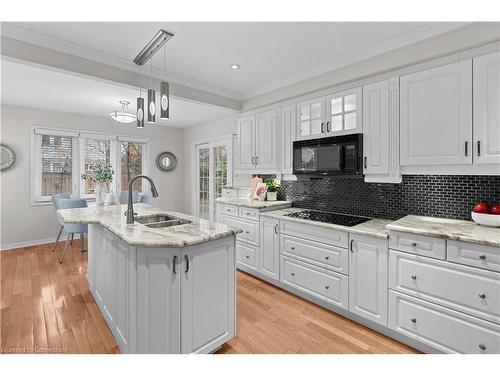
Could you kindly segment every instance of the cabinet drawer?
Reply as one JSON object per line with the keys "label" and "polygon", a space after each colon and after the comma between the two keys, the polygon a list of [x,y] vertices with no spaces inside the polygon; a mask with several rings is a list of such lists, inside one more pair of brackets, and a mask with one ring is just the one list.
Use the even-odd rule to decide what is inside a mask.
{"label": "cabinet drawer", "polygon": [[322,242],[327,244],[345,248],[347,248],[348,240],[348,233],[343,231],[333,229],[317,227],[312,225],[292,222],[284,220],[280,220],[280,233],[316,241]]}
{"label": "cabinet drawer", "polygon": [[322,269],[318,267],[310,265],[281,255],[280,281],[285,284],[292,286],[304,292],[327,302],[343,308],[348,309],[348,277],[344,275]]}
{"label": "cabinet drawer", "polygon": [[324,267],[330,270],[342,273],[348,275],[348,253],[347,249],[341,248],[307,240],[297,238],[281,234],[280,239],[281,242],[280,247],[281,254],[304,261],[309,262],[318,266]]}
{"label": "cabinet drawer", "polygon": [[245,241],[257,246],[259,245],[259,222],[255,221],[246,220],[236,217],[227,216],[223,215],[222,220],[223,224],[238,228],[243,231],[237,235],[237,239]]}
{"label": "cabinet drawer", "polygon": [[238,214],[238,207],[234,205],[224,204],[222,204],[222,214],[224,215],[228,215],[237,216]]}
{"label": "cabinet drawer", "polygon": [[500,353],[500,326],[431,303],[390,291],[389,296],[389,328],[442,351],[450,353],[465,353],[472,354],[491,353]]}
{"label": "cabinet drawer", "polygon": [[407,233],[392,231],[390,231],[389,238],[389,248],[415,254],[440,259],[446,259],[446,240],[441,238],[432,237]]}
{"label": "cabinet drawer", "polygon": [[500,248],[496,247],[469,243],[460,241],[448,240],[447,243],[447,259],[452,262],[463,264],[494,271],[500,272]]}
{"label": "cabinet drawer", "polygon": [[240,263],[253,269],[257,269],[257,248],[240,242],[241,241],[236,241],[236,259],[237,263]]}
{"label": "cabinet drawer", "polygon": [[390,251],[389,258],[389,288],[405,293],[476,316],[500,324],[500,274],[493,272],[413,255]]}
{"label": "cabinet drawer", "polygon": [[239,207],[239,215],[240,217],[252,220],[259,220],[259,210],[246,207]]}

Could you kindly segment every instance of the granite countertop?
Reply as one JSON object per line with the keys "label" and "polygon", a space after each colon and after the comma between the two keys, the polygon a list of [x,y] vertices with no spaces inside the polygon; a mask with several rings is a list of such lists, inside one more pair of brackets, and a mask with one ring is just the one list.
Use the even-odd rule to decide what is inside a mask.
{"label": "granite countertop", "polygon": [[288,201],[263,201],[255,200],[248,198],[225,198],[223,197],[215,199],[215,202],[220,203],[240,206],[241,207],[245,207],[259,209],[263,211],[267,209],[279,209],[291,207],[292,202]]}
{"label": "granite countertop", "polygon": [[142,203],[135,203],[134,210],[137,214],[136,219],[162,214],[191,221],[191,223],[163,228],[150,228],[137,222],[127,224],[124,214],[128,205],[102,206],[97,206],[85,208],[68,209],[58,210],[57,213],[64,223],[93,224],[99,224],[106,228],[129,244],[134,246],[157,247],[184,247],[232,236],[241,232],[241,230],[221,224],[176,212],[161,210],[153,206]]}
{"label": "granite countertop", "polygon": [[386,228],[387,224],[391,223],[391,220],[379,219],[372,219],[366,222],[350,227],[340,225],[308,220],[286,216],[288,214],[306,210],[303,208],[289,208],[287,209],[283,209],[259,214],[263,216],[305,224],[323,228],[340,230],[356,234],[366,235],[379,238],[387,239],[389,234],[388,230]]}
{"label": "granite countertop", "polygon": [[444,238],[452,240],[456,240],[479,244],[495,246],[500,246],[500,228],[485,227],[473,222],[459,220],[445,219],[421,216],[408,215],[387,225],[387,229],[391,230],[432,236]]}

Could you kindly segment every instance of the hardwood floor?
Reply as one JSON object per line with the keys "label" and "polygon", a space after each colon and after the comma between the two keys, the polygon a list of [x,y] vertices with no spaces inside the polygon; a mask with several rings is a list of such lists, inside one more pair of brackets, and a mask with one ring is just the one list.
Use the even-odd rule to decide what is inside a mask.
{"label": "hardwood floor", "polygon": [[[121,353],[89,290],[86,278],[87,262],[86,253],[80,253],[79,243],[77,239],[67,254],[63,264],[57,263],[62,247],[61,243],[53,254],[51,244],[35,246],[12,250],[0,251],[0,353]],[[416,353],[417,351],[389,338],[242,272],[237,273],[237,337],[224,345],[218,353]]]}

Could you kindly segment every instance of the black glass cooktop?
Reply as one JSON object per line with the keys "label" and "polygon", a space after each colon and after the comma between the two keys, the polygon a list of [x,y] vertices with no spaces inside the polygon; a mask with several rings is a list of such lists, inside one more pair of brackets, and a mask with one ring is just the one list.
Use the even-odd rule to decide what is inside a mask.
{"label": "black glass cooktop", "polygon": [[362,223],[371,220],[370,218],[341,214],[325,212],[309,210],[302,211],[288,214],[286,216],[308,220],[316,221],[351,227]]}

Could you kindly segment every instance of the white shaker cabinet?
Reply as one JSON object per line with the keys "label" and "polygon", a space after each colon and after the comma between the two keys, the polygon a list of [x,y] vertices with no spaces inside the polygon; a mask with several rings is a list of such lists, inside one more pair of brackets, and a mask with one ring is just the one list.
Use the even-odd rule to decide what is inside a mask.
{"label": "white shaker cabinet", "polygon": [[272,110],[245,117],[238,120],[238,148],[239,152],[236,156],[236,171],[249,171],[253,173],[277,173],[278,167],[278,159],[280,147],[278,123],[281,114],[281,110]]}
{"label": "white shaker cabinet", "polygon": [[349,275],[349,310],[352,312],[382,325],[387,326],[387,319],[388,313],[387,309],[388,293],[388,241],[385,239],[350,234]]}
{"label": "white shaker cabinet", "polygon": [[281,121],[281,135],[282,142],[281,152],[282,150],[281,159],[281,172],[284,174],[293,174],[293,143],[296,139],[296,105],[289,105],[287,106],[283,106],[282,110]]}
{"label": "white shaker cabinet", "polygon": [[211,242],[189,248],[181,252],[181,260],[179,270],[181,277],[181,353],[206,353],[211,352],[233,337],[235,333],[235,274],[234,243],[226,242],[215,245]]}
{"label": "white shaker cabinet", "polygon": [[474,137],[474,163],[483,164],[500,164],[500,52],[483,56],[473,59],[474,113],[473,131]]}
{"label": "white shaker cabinet", "polygon": [[317,98],[298,103],[296,107],[297,114],[296,118],[297,136],[296,135],[297,140],[301,140],[312,139],[322,137],[325,133],[325,101],[324,97]]}
{"label": "white shaker cabinet", "polygon": [[472,164],[472,60],[469,59],[400,77],[400,156],[401,166],[425,165],[449,165]]}
{"label": "white shaker cabinet", "polygon": [[392,78],[392,79],[374,83],[363,87],[363,168],[366,182],[398,183],[401,182],[401,175],[399,165],[399,78]]}
{"label": "white shaker cabinet", "polygon": [[272,279],[279,280],[279,257],[280,251],[279,224],[279,220],[265,217],[261,217],[260,224],[260,243],[259,266],[259,271]]}
{"label": "white shaker cabinet", "polygon": [[236,156],[236,164],[238,170],[252,170],[256,168],[254,163],[255,157],[255,116],[248,116],[250,117],[245,117],[238,120],[238,136],[237,140],[239,153]]}

